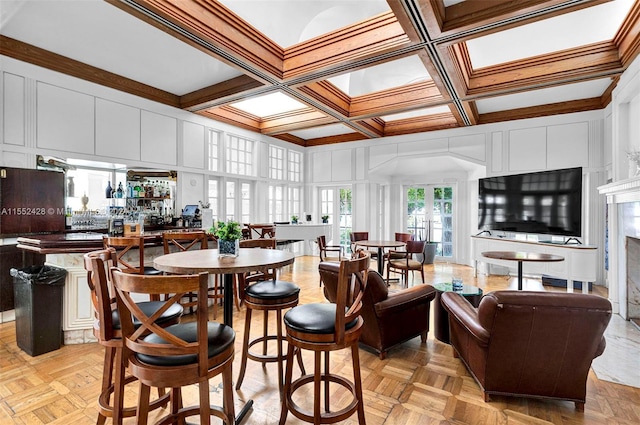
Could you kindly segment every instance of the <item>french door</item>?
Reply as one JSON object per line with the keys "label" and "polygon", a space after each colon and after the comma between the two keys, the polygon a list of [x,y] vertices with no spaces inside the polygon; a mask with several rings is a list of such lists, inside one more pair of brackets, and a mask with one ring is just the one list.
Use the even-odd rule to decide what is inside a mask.
{"label": "french door", "polygon": [[409,186],[405,191],[406,201],[406,227],[408,232],[414,234],[416,239],[433,241],[438,242],[436,255],[444,260],[453,260],[454,254],[454,187],[442,185]]}
{"label": "french door", "polygon": [[319,191],[319,197],[320,215],[329,217],[329,223],[333,225],[333,245],[339,240],[339,244],[346,247],[350,247],[350,240],[349,235],[352,229],[352,191],[350,187],[339,187],[335,188],[321,188]]}

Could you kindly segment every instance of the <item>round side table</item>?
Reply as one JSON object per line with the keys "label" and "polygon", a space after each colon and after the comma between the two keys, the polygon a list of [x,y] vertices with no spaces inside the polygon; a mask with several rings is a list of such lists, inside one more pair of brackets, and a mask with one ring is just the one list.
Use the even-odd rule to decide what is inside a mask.
{"label": "round side table", "polygon": [[[448,283],[437,283],[433,285],[436,290],[434,313],[434,332],[435,338],[442,342],[446,343],[450,343],[449,328],[449,315],[441,303],[441,295],[445,292],[453,292],[452,285],[449,281]],[[483,295],[482,289],[478,287],[469,285],[464,285],[462,291],[456,291],[466,298],[474,307],[478,306]]]}

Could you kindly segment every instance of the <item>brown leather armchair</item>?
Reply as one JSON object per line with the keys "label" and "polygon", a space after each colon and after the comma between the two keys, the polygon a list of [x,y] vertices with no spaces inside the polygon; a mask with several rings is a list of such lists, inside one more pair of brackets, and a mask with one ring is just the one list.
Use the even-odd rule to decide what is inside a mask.
{"label": "brown leather armchair", "polygon": [[483,391],[486,402],[490,395],[500,395],[567,400],[574,401],[577,410],[583,410],[586,397],[586,382],[592,360],[602,354],[606,345],[603,334],[609,322],[612,312],[610,302],[605,298],[593,295],[571,293],[516,291],[496,291],[485,295],[476,310],[462,295],[451,292],[442,293],[442,304],[449,313],[450,335],[455,357],[460,357]]}
{"label": "brown leather armchair", "polygon": [[[383,278],[377,271],[369,270],[368,281],[363,300],[361,315],[364,320],[363,330],[360,339],[360,343],[369,347],[379,354],[380,359],[384,359],[388,350],[397,345],[420,335],[422,342],[426,342],[427,334],[429,329],[430,303],[435,297],[436,290],[430,285],[418,285],[395,292],[389,292],[387,285]],[[336,298],[335,293],[338,281],[339,263],[331,262],[320,262],[319,271],[324,284],[324,295],[331,302],[335,302]]]}

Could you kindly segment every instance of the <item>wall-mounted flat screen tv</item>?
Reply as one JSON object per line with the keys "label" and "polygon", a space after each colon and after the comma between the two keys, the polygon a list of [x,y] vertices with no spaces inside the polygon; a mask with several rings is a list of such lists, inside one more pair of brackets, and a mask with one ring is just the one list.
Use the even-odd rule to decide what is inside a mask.
{"label": "wall-mounted flat screen tv", "polygon": [[481,230],[555,235],[580,237],[582,224],[582,167],[577,167],[539,172],[484,178],[479,180],[478,215],[478,226]]}

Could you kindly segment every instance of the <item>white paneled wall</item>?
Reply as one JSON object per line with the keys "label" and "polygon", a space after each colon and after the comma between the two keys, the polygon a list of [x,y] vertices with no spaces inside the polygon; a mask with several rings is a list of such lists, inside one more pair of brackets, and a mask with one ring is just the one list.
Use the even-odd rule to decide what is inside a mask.
{"label": "white paneled wall", "polygon": [[142,157],[149,162],[173,166],[177,165],[178,152],[177,147],[177,128],[178,122],[175,118],[143,110],[141,113],[141,145]]}
{"label": "white paneled wall", "polygon": [[[91,155],[95,153],[94,145],[95,139],[95,97],[86,94],[38,82],[35,104],[37,105],[36,120],[37,147],[43,149],[49,149],[63,152],[87,154]],[[5,107],[12,107],[12,105],[5,105]]]}
{"label": "white paneled wall", "polygon": [[99,156],[119,158],[124,160],[128,159],[141,160],[140,136],[141,130],[140,109],[118,103],[97,98],[96,101],[96,123],[95,128],[96,136],[96,145],[95,154]]}

